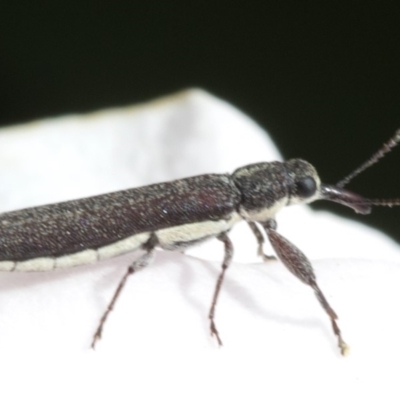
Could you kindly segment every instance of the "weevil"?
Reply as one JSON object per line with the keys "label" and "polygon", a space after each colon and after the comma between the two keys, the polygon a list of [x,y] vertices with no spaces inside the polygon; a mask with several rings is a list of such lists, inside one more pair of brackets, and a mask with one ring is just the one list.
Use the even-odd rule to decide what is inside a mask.
{"label": "weevil", "polygon": [[221,339],[215,323],[215,309],[226,271],[233,259],[233,246],[228,234],[231,228],[239,221],[246,220],[258,243],[258,254],[266,261],[276,257],[263,254],[264,231],[280,261],[301,281],[312,288],[320,304],[329,318],[341,352],[344,356],[348,350],[337,323],[338,316],[329,304],[319,286],[310,261],[296,246],[278,233],[275,216],[279,210],[288,205],[310,203],[316,200],[328,200],[350,207],[357,213],[369,214],[372,206],[400,206],[400,198],[390,199],[373,199],[365,198],[344,188],[353,178],[375,163],[400,142],[400,129],[393,137],[362,165],[335,185],[322,184],[314,166],[301,159],[293,159],[283,162],[264,162],[244,166],[229,174],[207,174],[81,199],[0,214],[0,270],[13,271],[45,271],[70,267],[94,262],[139,249],[144,250],[143,254],[130,264],[119,283],[107,308],[101,318],[92,340],[92,348],[101,337],[104,325],[130,275],[150,263],[156,248],[168,250],[182,250],[214,237],[223,242],[224,256],[221,269],[216,283],[208,316],[211,334],[221,346]]}

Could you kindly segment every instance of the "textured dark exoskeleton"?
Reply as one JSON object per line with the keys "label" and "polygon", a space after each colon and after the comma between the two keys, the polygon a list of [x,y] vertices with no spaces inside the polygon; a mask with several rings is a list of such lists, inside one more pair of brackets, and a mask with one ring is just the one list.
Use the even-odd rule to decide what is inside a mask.
{"label": "textured dark exoskeleton", "polygon": [[387,143],[365,163],[335,186],[322,184],[314,167],[304,160],[294,159],[284,162],[268,162],[249,165],[239,168],[231,174],[208,174],[77,200],[0,214],[0,270],[17,271],[45,271],[93,262],[137,249],[143,249],[145,253],[130,265],[119,284],[109,305],[102,317],[93,338],[92,348],[100,337],[105,322],[129,276],[138,269],[148,265],[157,247],[170,250],[180,250],[214,237],[223,242],[225,253],[222,269],[217,281],[209,314],[211,334],[222,344],[214,319],[216,304],[225,273],[233,258],[233,247],[228,234],[233,225],[242,220],[248,223],[258,242],[258,254],[266,261],[274,258],[263,253],[264,236],[260,228],[264,230],[277,256],[290,272],[313,289],[319,302],[329,317],[342,354],[346,353],[348,349],[337,324],[337,316],[327,301],[318,285],[310,262],[298,248],[278,233],[275,214],[286,205],[308,203],[317,200],[330,200],[352,208],[358,213],[367,214],[373,205],[389,206],[400,205],[400,199],[381,200],[365,198],[342,188],[354,177],[376,162],[400,142],[400,130]]}

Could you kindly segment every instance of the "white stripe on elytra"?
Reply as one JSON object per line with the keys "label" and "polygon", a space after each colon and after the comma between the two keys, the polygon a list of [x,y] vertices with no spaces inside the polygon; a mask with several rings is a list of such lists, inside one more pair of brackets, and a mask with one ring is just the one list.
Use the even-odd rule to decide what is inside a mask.
{"label": "white stripe on elytra", "polygon": [[223,219],[215,221],[208,221],[186,224],[167,228],[157,231],[156,234],[161,248],[168,248],[176,243],[181,243],[199,240],[203,238],[212,237],[217,235],[220,233],[228,231],[235,223],[242,219],[236,212],[231,214],[230,218],[227,220]]}
{"label": "white stripe on elytra", "polygon": [[45,257],[39,257],[41,258],[37,258],[29,260],[16,262],[14,270],[17,271],[46,271],[51,270],[54,268],[55,262],[55,258]]}
{"label": "white stripe on elytra", "polygon": [[98,254],[100,260],[110,258],[131,251],[136,250],[150,238],[150,233],[142,233],[140,234],[134,235],[127,238],[106,246],[102,247],[97,250]]}
{"label": "white stripe on elytra", "polygon": [[[134,235],[106,246],[96,249],[89,249],[59,257],[41,257],[23,261],[0,261],[0,270],[5,271],[44,271],[67,268],[79,265],[94,263],[97,261],[117,256],[138,249],[142,245],[147,242],[151,235],[151,231]],[[161,248],[167,248],[174,245],[174,243],[189,242],[215,236],[222,232],[228,231],[235,223],[242,219],[238,213],[233,213],[228,220],[208,221],[192,223],[163,229],[155,232]]]}
{"label": "white stripe on elytra", "polygon": [[3,261],[1,262],[0,263],[0,270],[3,271],[10,271],[14,270],[15,266],[16,263],[13,261]]}

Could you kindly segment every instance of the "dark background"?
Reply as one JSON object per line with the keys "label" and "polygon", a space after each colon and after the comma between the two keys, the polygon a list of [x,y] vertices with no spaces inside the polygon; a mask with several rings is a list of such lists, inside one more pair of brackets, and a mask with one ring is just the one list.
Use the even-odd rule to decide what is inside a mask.
{"label": "dark background", "polygon": [[[147,100],[188,87],[201,87],[229,101],[247,113],[268,130],[286,157],[301,157],[315,164],[324,182],[335,183],[367,158],[400,127],[400,8],[395,2],[313,2],[303,1],[291,2],[173,1],[124,1],[108,2],[73,0],[67,2],[13,1],[1,0],[0,8],[0,125],[7,125],[55,115],[88,111]],[[366,195],[377,197],[400,197],[400,147],[379,164],[356,179],[349,187]],[[400,241],[400,209],[375,209],[371,215],[361,219],[383,229]],[[352,211],[338,205],[331,205],[334,210],[352,218],[358,218]],[[326,203],[321,203],[316,207],[327,208]]]}

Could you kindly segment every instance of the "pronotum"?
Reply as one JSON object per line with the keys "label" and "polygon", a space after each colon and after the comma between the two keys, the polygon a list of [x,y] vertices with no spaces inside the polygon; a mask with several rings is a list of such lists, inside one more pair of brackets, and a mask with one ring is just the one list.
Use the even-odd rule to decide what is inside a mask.
{"label": "pronotum", "polygon": [[214,237],[223,243],[225,251],[221,270],[216,283],[209,313],[211,335],[222,344],[214,319],[216,306],[225,273],[233,258],[233,246],[228,234],[233,225],[243,220],[248,223],[258,242],[258,254],[266,261],[274,258],[263,253],[264,231],[280,261],[301,281],[312,288],[319,302],[329,317],[342,355],[346,354],[349,348],[342,337],[337,321],[338,317],[327,301],[318,285],[311,263],[297,247],[278,233],[275,215],[282,208],[288,205],[309,203],[318,200],[329,200],[349,207],[362,214],[369,214],[372,206],[400,206],[400,199],[368,199],[343,188],[349,181],[376,162],[400,142],[400,130],[362,165],[335,185],[322,184],[314,167],[304,160],[294,159],[284,162],[266,162],[249,165],[239,168],[231,174],[208,174],[76,200],[26,209],[0,214],[0,271],[45,271],[91,263],[142,248],[145,252],[129,265],[100,321],[92,341],[92,348],[101,336],[106,319],[113,308],[129,276],[139,269],[149,264],[156,248],[171,250],[181,250]]}

